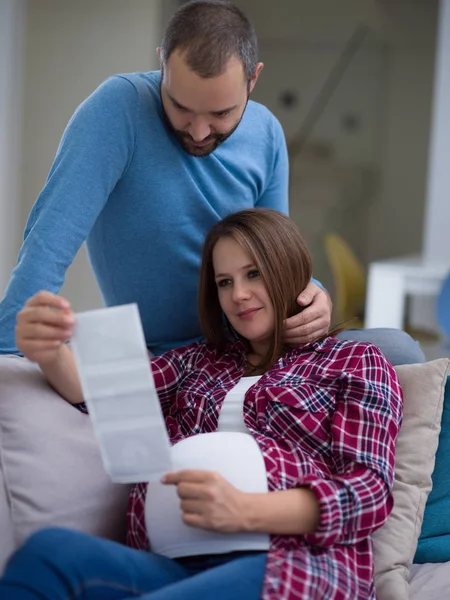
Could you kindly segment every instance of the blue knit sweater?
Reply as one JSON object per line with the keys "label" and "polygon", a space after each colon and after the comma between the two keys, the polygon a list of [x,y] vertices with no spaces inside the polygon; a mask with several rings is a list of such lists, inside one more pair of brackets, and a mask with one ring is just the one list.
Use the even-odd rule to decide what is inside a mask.
{"label": "blue knit sweater", "polygon": [[264,106],[250,100],[238,129],[215,151],[203,159],[186,154],[165,124],[161,106],[159,72],[116,75],[106,81],[77,108],[64,133],[46,183],[29,216],[17,265],[0,306],[0,353],[15,352],[14,329],[16,315],[28,298],[41,289],[59,292],[66,272],[82,244],[86,239],[89,257],[106,306],[138,302],[148,347],[155,353],[193,341],[200,336],[196,307],[198,276],[202,244],[205,235],[213,224],[230,212],[253,206],[262,206],[288,212],[288,163],[285,141],[280,124]]}

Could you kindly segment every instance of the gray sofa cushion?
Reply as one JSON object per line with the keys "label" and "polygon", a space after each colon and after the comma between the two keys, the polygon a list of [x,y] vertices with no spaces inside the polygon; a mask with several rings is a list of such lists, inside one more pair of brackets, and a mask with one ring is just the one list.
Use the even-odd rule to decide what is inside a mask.
{"label": "gray sofa cushion", "polygon": [[111,483],[103,468],[89,418],[70,405],[48,386],[37,366],[22,358],[2,356],[0,360],[0,463],[3,481],[0,477],[0,570],[11,550],[11,543],[15,548],[32,532],[49,525],[69,527],[106,537],[123,542],[125,538],[126,510],[129,487]]}

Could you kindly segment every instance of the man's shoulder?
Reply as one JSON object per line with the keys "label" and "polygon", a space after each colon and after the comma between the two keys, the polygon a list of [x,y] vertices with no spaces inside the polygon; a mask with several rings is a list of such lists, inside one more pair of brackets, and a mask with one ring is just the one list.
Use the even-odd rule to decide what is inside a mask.
{"label": "man's shoulder", "polygon": [[263,104],[253,100],[248,101],[247,109],[245,114],[252,119],[257,119],[264,125],[272,127],[281,127],[280,123],[278,119],[275,115],[267,106]]}
{"label": "man's shoulder", "polygon": [[272,111],[266,106],[253,100],[249,100],[247,107],[242,120],[243,130],[245,130],[245,135],[250,136],[256,136],[260,142],[263,138],[268,141],[270,145],[275,144],[276,145],[284,143],[284,135],[281,123]]}
{"label": "man's shoulder", "polygon": [[132,90],[139,95],[144,94],[159,94],[159,89],[160,75],[159,71],[152,71],[148,72],[121,73],[110,76],[99,85],[96,92],[106,94],[113,94],[118,93],[122,94]]}
{"label": "man's shoulder", "polygon": [[149,72],[147,73],[124,73],[112,75],[99,84],[97,88],[80,104],[74,114],[78,116],[81,112],[85,116],[91,114],[95,117],[99,115],[113,115],[114,119],[130,115],[135,119],[143,106],[150,107],[157,107],[160,101],[159,92],[159,72]]}

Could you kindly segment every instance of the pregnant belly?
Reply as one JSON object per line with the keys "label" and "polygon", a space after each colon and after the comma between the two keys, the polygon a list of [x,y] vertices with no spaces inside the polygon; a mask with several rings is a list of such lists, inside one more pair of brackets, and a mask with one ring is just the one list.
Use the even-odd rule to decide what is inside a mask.
{"label": "pregnant belly", "polygon": [[[191,527],[183,523],[175,486],[166,486],[154,481],[148,485],[145,510],[146,525],[151,547],[154,552],[170,557],[190,556],[248,550],[268,550],[270,539],[268,534],[254,533],[219,533]],[[263,493],[268,491],[264,461],[257,444],[251,435],[243,433],[225,432],[201,434],[183,440],[172,447],[172,459],[174,470],[191,469],[213,470],[219,473],[237,488],[248,493]]]}

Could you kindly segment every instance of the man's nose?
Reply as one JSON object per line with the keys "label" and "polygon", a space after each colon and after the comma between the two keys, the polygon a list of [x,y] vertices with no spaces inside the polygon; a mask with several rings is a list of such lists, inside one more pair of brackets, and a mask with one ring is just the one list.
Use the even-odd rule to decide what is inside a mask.
{"label": "man's nose", "polygon": [[201,142],[210,135],[211,131],[209,124],[202,118],[197,117],[193,117],[190,124],[188,131],[191,136],[195,142]]}

